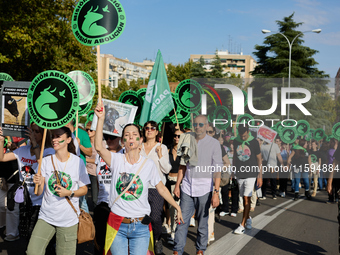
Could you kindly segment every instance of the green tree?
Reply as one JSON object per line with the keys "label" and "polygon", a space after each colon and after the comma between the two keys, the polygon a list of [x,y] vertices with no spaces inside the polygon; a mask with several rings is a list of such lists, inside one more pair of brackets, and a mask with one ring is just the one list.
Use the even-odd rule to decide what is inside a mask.
{"label": "green tree", "polygon": [[222,72],[223,72],[223,65],[221,64],[221,60],[217,54],[215,54],[214,60],[211,62],[212,66],[211,72],[210,72],[206,75],[210,78],[223,78],[224,76]]}
{"label": "green tree", "polygon": [[192,64],[192,66],[190,76],[192,77],[205,78],[207,75],[206,71],[204,67],[205,64],[203,56],[202,55],[198,61]]}
{"label": "green tree", "polygon": [[81,70],[87,72],[94,78],[97,78],[94,72],[96,68],[95,48],[82,45],[75,38],[71,29],[71,20],[73,11],[77,1],[75,0],[56,0],[52,1],[46,0],[3,0],[0,4],[0,10],[1,14],[0,21],[0,70],[9,74],[16,80],[25,80],[30,81],[39,73],[46,70],[58,70],[67,73],[73,70]]}
{"label": "green tree", "polygon": [[120,96],[123,92],[128,90],[130,89],[125,79],[123,79],[118,82],[118,87],[114,89],[113,88],[114,99],[117,100],[118,100]]}
{"label": "green tree", "polygon": [[193,64],[193,62],[189,60],[189,61],[183,64],[179,64],[175,66],[172,63],[168,64],[167,71],[168,81],[171,82],[180,82],[186,79],[190,79],[191,77],[191,71]]}
{"label": "green tree", "polygon": [[134,91],[138,91],[140,89],[140,85],[142,85],[143,81],[144,80],[138,79],[137,81],[133,80],[130,82],[130,84],[129,88]]}

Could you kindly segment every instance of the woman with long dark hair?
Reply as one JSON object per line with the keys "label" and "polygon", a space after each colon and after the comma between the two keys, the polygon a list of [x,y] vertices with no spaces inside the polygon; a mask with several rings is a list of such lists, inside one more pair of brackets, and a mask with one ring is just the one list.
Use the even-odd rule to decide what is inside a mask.
{"label": "woman with long dark hair", "polygon": [[[72,134],[70,128],[63,127],[52,131],[52,144],[55,151],[55,154],[43,158],[41,165],[41,174],[34,175],[34,183],[38,185],[38,195],[43,195],[43,199],[38,221],[33,231],[27,250],[27,255],[34,255],[45,254],[45,249],[52,238],[56,233],[56,254],[76,254],[77,236],[78,223],[79,221],[78,216],[80,212],[79,207],[79,197],[84,196],[87,192],[87,186],[90,182],[83,160],[75,155],[75,148],[72,139]],[[66,198],[67,196],[77,212],[76,214]]]}
{"label": "woman with long dark hair", "polygon": [[148,200],[149,190],[149,185],[154,186],[159,194],[173,206],[176,208],[178,221],[183,221],[180,207],[176,203],[167,189],[162,182],[157,169],[153,161],[141,155],[140,150],[143,140],[138,126],[131,124],[127,124],[123,129],[121,142],[125,148],[125,154],[115,153],[111,152],[102,146],[102,134],[105,115],[105,109],[101,107],[102,103],[96,107],[95,112],[98,118],[95,140],[95,147],[98,153],[108,166],[112,174],[111,183],[111,188],[109,202],[109,206],[111,210],[108,220],[105,247],[105,254],[110,250],[113,255],[132,254],[130,255],[146,254],[150,246],[149,242],[152,237],[150,234],[150,226],[151,220],[149,215],[151,210]]}

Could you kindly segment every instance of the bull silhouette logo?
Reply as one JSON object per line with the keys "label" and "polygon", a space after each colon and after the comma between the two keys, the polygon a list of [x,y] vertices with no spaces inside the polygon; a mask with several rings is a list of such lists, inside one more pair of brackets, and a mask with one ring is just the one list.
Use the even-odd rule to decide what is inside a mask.
{"label": "bull silhouette logo", "polygon": [[[58,116],[54,110],[50,108],[50,104],[58,102],[58,101],[57,97],[52,94],[56,91],[56,87],[54,90],[49,91],[49,90],[51,86],[49,86],[49,87],[40,92],[40,96],[36,99],[35,104],[36,109],[40,112],[41,116],[48,119],[54,119],[58,117]],[[65,92],[66,91],[61,91],[63,92],[58,93],[62,96]]]}
{"label": "bull silhouette logo", "polygon": [[[105,34],[108,33],[107,29],[104,27],[97,24],[97,22],[103,19],[104,15],[97,12],[99,8],[97,5],[95,9],[94,10],[92,5],[91,8],[84,17],[85,19],[82,25],[82,28],[83,32],[90,36],[100,36]],[[102,8],[103,12],[108,13],[109,13],[108,6]]]}

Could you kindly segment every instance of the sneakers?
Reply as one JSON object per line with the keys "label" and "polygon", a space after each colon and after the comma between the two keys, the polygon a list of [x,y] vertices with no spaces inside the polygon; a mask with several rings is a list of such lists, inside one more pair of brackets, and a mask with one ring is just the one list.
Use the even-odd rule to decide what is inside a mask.
{"label": "sneakers", "polygon": [[239,213],[243,213],[244,210],[242,209],[240,209],[236,212]]}
{"label": "sneakers", "polygon": [[285,192],[280,192],[279,195],[280,197],[284,198],[285,196]]}
{"label": "sneakers", "polygon": [[223,217],[224,216],[228,214],[227,212],[221,211],[219,214],[219,216]]}
{"label": "sneakers", "polygon": [[249,230],[253,229],[252,228],[252,219],[249,215],[249,217],[246,221],[245,228]]}
{"label": "sneakers", "polygon": [[170,236],[168,236],[167,244],[168,243],[170,245],[174,245],[174,239]]}
{"label": "sneakers", "polygon": [[294,200],[293,198],[294,201],[298,200],[299,196],[299,193],[296,192],[294,195]]}
{"label": "sneakers", "polygon": [[209,238],[209,242],[214,241],[215,241],[214,232],[212,233],[211,234]]}
{"label": "sneakers", "polygon": [[252,206],[250,209],[250,212],[254,212],[255,210],[254,206],[253,208]]}
{"label": "sneakers", "polygon": [[240,224],[237,229],[234,230],[234,234],[236,234],[240,235],[244,234],[245,230],[245,228]]}
{"label": "sneakers", "polygon": [[10,242],[15,241],[20,239],[20,238],[19,234],[18,236],[16,236],[9,235],[4,238],[5,241],[9,241]]}
{"label": "sneakers", "polygon": [[159,240],[155,242],[154,248],[155,254],[162,254],[163,252],[163,247],[162,240]]}
{"label": "sneakers", "polygon": [[311,196],[314,197],[316,196],[316,192],[313,192]]}
{"label": "sneakers", "polygon": [[231,213],[230,216],[232,217],[236,217],[238,215],[235,213]]}
{"label": "sneakers", "polygon": [[261,200],[266,200],[266,197],[264,196],[259,198]]}
{"label": "sneakers", "polygon": [[192,218],[190,220],[190,227],[195,227],[195,220],[196,219]]}
{"label": "sneakers", "polygon": [[273,195],[273,199],[276,200],[277,199],[276,195]]}

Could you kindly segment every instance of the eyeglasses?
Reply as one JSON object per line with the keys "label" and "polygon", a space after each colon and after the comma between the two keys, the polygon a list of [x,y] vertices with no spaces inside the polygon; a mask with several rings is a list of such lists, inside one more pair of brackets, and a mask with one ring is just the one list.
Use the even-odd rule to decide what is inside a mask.
{"label": "eyeglasses", "polygon": [[86,132],[91,131],[91,132],[95,130],[87,129],[86,128]]}
{"label": "eyeglasses", "polygon": [[156,127],[152,127],[154,126],[150,127],[145,127],[145,130],[148,131],[150,130],[155,131],[156,129]]}
{"label": "eyeglasses", "polygon": [[174,135],[174,138],[180,138],[180,135]]}
{"label": "eyeglasses", "polygon": [[196,128],[198,124],[200,128],[201,127],[202,127],[206,124],[202,123],[193,123],[193,126]]}

